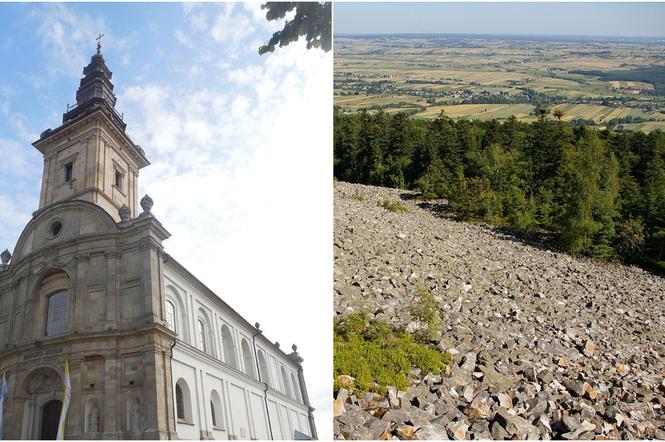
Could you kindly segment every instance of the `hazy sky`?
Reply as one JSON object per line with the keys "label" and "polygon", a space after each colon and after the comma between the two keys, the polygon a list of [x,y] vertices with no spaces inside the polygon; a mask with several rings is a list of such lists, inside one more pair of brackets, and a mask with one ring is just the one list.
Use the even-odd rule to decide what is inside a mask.
{"label": "hazy sky", "polygon": [[557,35],[665,37],[665,3],[382,3],[339,3],[334,4],[334,32],[359,34],[376,33],[435,33]]}
{"label": "hazy sky", "polygon": [[154,200],[153,213],[173,236],[164,242],[165,250],[252,323],[259,322],[269,340],[278,341],[287,352],[295,342],[305,360],[304,371],[321,438],[332,438],[332,253],[332,53],[307,49],[302,41],[260,57],[257,49],[284,23],[267,22],[258,2],[246,4],[108,3],[0,3],[0,158],[3,168],[0,177],[0,250],[13,250],[20,234],[38,206],[43,164],[42,155],[31,144],[44,129],[60,126],[67,103],[73,104],[83,69],[95,52],[95,35],[104,33],[102,53],[113,75],[118,111],[124,113],[128,136],[142,146],[152,164],[140,171],[140,195],[149,194]]}

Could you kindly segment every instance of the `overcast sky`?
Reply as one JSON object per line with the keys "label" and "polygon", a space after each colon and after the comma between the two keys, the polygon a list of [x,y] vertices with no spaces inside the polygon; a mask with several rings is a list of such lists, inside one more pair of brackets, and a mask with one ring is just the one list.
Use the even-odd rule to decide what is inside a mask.
{"label": "overcast sky", "polygon": [[83,68],[94,54],[96,33],[104,33],[102,53],[113,75],[118,111],[124,113],[128,135],[143,148],[152,164],[140,172],[140,196],[148,193],[154,200],[153,212],[173,236],[164,243],[168,252],[252,323],[259,322],[267,337],[289,352],[292,343],[298,343],[321,438],[331,438],[332,282],[332,53],[306,49],[301,42],[259,57],[256,50],[281,24],[267,21],[258,4],[122,4],[100,3],[76,4],[0,4],[0,153],[3,169],[0,178],[0,250],[12,249],[38,203],[42,168],[42,155],[30,145],[44,129],[58,127],[67,104],[73,104]]}
{"label": "overcast sky", "polygon": [[665,3],[499,3],[357,3],[339,2],[334,4],[334,34],[345,33],[363,34],[374,33],[442,33],[487,34],[552,35],[654,37],[665,37]]}

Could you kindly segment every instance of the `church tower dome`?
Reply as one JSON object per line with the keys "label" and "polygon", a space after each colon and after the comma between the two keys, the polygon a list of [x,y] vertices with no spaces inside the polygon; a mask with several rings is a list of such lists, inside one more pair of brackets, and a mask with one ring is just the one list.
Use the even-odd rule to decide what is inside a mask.
{"label": "church tower dome", "polygon": [[83,76],[76,94],[76,104],[64,113],[62,123],[58,128],[45,130],[33,144],[44,156],[44,164],[39,211],[59,202],[74,199],[88,201],[101,206],[117,221],[121,221],[117,210],[124,205],[130,208],[132,217],[136,216],[138,209],[138,177],[140,169],[150,164],[142,148],[133,142],[125,131],[126,125],[121,114],[115,108],[117,99],[113,91],[112,73],[108,67],[98,45],[97,53],[92,56],[90,62],[83,70]]}

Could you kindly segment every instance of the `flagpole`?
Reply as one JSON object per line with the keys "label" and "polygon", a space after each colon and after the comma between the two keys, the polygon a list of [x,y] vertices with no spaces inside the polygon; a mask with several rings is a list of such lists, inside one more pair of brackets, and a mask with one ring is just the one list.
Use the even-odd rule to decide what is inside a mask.
{"label": "flagpole", "polygon": [[71,386],[70,379],[68,362],[66,360],[65,365],[64,376],[64,380],[63,384],[64,388],[63,400],[61,412],[56,440],[64,440],[65,421],[71,397]]}

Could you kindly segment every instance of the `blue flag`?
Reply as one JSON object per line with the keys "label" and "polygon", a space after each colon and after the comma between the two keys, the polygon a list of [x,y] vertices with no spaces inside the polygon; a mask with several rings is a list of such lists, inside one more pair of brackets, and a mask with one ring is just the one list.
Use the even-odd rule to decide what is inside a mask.
{"label": "blue flag", "polygon": [[0,439],[2,439],[3,429],[3,410],[4,400],[8,393],[8,386],[7,386],[5,373],[3,373],[2,382],[1,386],[0,387]]}

